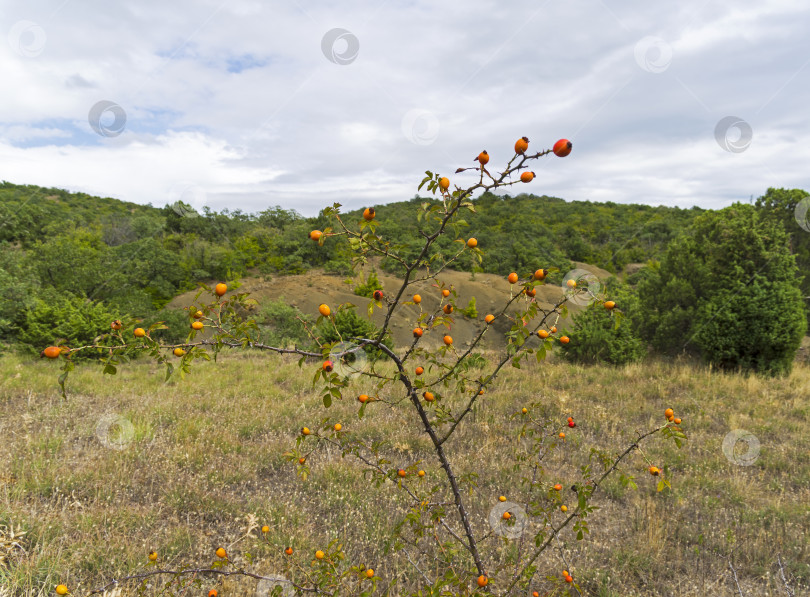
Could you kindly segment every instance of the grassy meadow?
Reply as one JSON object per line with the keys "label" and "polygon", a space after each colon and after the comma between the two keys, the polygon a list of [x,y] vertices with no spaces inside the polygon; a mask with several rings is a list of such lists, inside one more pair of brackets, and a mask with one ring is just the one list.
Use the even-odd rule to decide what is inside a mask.
{"label": "grassy meadow", "polygon": [[[360,379],[327,411],[310,381],[317,364],[269,354],[229,352],[216,363],[195,362],[190,376],[164,383],[164,370],[146,361],[121,366],[117,376],[105,376],[93,365],[79,365],[68,380],[68,401],[58,395],[58,364],[6,355],[0,361],[0,595],[50,595],[59,581],[81,596],[113,579],[144,569],[149,551],[159,551],[161,566],[210,565],[216,548],[224,545],[234,560],[257,574],[295,576],[287,567],[292,559],[307,567],[313,552],[339,537],[350,562],[374,567],[380,579],[377,594],[404,595],[417,588],[421,573],[433,575],[429,560],[416,567],[401,553],[384,554],[384,543],[410,501],[392,482],[377,486],[364,476],[362,465],[331,447],[310,456],[311,475],[303,481],[282,454],[292,448],[302,425],[315,429],[323,418],[342,423],[346,433],[386,441],[385,455],[395,469],[417,463],[428,472],[423,480],[407,480],[415,487],[442,481],[441,471],[411,409],[371,403],[360,420],[356,396],[365,390]],[[476,536],[488,533],[487,515],[502,494],[519,503],[526,502],[513,467],[522,406],[530,407],[530,415],[564,421],[571,415],[578,423],[544,467],[569,490],[592,444],[617,455],[641,432],[662,425],[664,408],[674,407],[690,440],[680,449],[656,436],[642,445],[645,456],[671,470],[672,491],[658,492],[640,453],[629,455],[621,470],[636,477],[638,490],[626,489],[614,475],[593,496],[600,509],[589,516],[590,533],[579,543],[566,528],[559,542],[541,556],[535,583],[515,595],[552,589],[544,575],[557,575],[568,564],[583,594],[605,597],[737,595],[730,557],[744,596],[786,596],[776,557],[780,557],[795,595],[808,594],[810,572],[810,366],[798,364],[788,379],[770,379],[719,372],[687,362],[653,361],[621,368],[576,366],[553,360],[538,365],[526,360],[520,370],[506,366],[484,396],[480,406],[445,446],[458,473],[480,475],[469,501]],[[750,467],[732,463],[721,448],[725,436],[736,428],[752,432],[760,442],[760,455]],[[221,597],[257,595],[256,580],[206,578],[201,587],[183,594],[203,595],[216,586]],[[486,539],[481,551],[502,557],[515,545]],[[106,595],[136,595],[136,583]],[[263,542],[257,525],[271,527]],[[282,552],[290,544],[297,552],[291,559]],[[11,541],[11,529],[25,534]]]}

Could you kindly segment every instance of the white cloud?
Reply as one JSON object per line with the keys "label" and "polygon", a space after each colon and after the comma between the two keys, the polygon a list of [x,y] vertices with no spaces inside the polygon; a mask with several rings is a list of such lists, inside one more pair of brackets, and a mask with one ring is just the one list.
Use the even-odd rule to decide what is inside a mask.
{"label": "white cloud", "polygon": [[[209,206],[257,210],[276,204],[311,215],[336,201],[350,208],[412,198],[425,169],[452,173],[486,147],[496,167],[507,161],[515,138],[527,134],[534,148],[549,147],[559,137],[571,137],[575,150],[566,160],[548,159],[532,168],[542,176],[524,190],[567,198],[717,207],[777,185],[810,187],[804,169],[809,124],[804,116],[810,89],[802,67],[810,55],[810,43],[804,34],[810,20],[801,0],[723,2],[696,0],[655,8],[644,2],[517,2],[507,5],[481,0],[458,3],[264,3],[250,0],[154,2],[106,4],[104,12],[82,3],[68,2],[60,9],[37,2],[4,9],[0,30],[7,35],[23,20],[39,25],[45,36],[21,38],[23,43],[44,43],[34,57],[21,56],[11,43],[0,46],[4,93],[0,94],[0,157],[3,161],[2,178],[15,182],[62,187],[156,205],[167,203],[180,182],[202,188]],[[118,138],[102,139],[86,123],[89,108],[100,100],[116,101],[127,113],[126,131]],[[750,122],[755,140],[744,153],[728,154],[714,142],[714,124],[732,114]],[[321,51],[323,34],[339,26],[357,37],[360,52],[350,65],[332,64]],[[661,72],[647,72],[637,64],[633,49],[648,36],[662,38],[672,49],[671,63]],[[432,114],[422,138],[403,132],[403,118],[415,108]]]}

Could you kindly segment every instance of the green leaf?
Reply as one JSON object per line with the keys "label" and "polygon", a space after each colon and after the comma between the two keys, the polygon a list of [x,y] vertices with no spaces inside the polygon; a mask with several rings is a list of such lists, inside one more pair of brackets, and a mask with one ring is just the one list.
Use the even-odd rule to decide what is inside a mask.
{"label": "green leaf", "polygon": [[118,372],[115,366],[108,362],[105,366],[103,370],[103,374],[107,374],[114,375]]}
{"label": "green leaf", "polygon": [[332,397],[330,393],[328,393],[323,395],[323,403],[326,408],[330,407],[332,403]]}

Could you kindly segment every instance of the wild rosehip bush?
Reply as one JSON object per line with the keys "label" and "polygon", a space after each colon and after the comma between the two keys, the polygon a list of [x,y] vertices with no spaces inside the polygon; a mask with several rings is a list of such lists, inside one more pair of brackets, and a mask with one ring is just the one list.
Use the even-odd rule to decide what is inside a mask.
{"label": "wild rosehip bush", "polygon": [[[338,203],[322,211],[322,228],[309,232],[302,241],[315,250],[338,238],[348,241],[355,269],[375,255],[397,265],[398,282],[389,288],[375,288],[363,306],[368,317],[381,310],[384,322],[378,329],[358,315],[355,304],[320,305],[314,323],[300,319],[315,349],[287,348],[268,344],[252,314],[256,301],[221,282],[213,288],[202,285],[188,309],[189,336],[175,345],[154,340],[163,323],[113,322],[91,345],[44,348],[44,356],[61,361],[63,397],[76,353],[96,354],[106,374],[114,374],[130,352],[143,353],[165,366],[167,378],[188,373],[196,359],[210,360],[224,349],[267,351],[294,356],[323,404],[323,411],[305,421],[288,421],[297,438],[283,455],[303,480],[320,473],[315,455],[336,451],[354,462],[368,482],[390,491],[399,509],[387,513],[392,534],[381,539],[385,553],[399,554],[414,570],[403,589],[414,595],[468,595],[476,593],[557,595],[581,593],[576,565],[561,548],[556,569],[549,567],[550,548],[585,539],[600,487],[611,474],[618,474],[624,487],[635,488],[635,472],[646,476],[660,493],[671,487],[669,466],[653,460],[641,447],[653,435],[680,446],[685,436],[673,408],[616,454],[591,445],[585,461],[572,461],[570,446],[587,417],[549,415],[543,398],[530,399],[509,418],[510,438],[493,448],[502,451],[504,470],[470,470],[453,457],[455,438],[475,419],[503,368],[538,367],[550,353],[577,346],[579,339],[560,330],[569,299],[586,292],[601,310],[619,313],[615,301],[575,286],[551,306],[536,301],[537,288],[561,272],[538,258],[523,272],[504,272],[504,303],[477,321],[472,339],[462,344],[452,336],[465,304],[457,304],[458,291],[442,282],[442,272],[457,263],[483,260],[487,244],[467,233],[463,213],[477,210],[470,198],[475,194],[537,181],[529,163],[553,153],[562,158],[571,152],[571,143],[562,138],[549,149],[531,153],[528,138],[519,138],[504,167],[495,169],[486,150],[474,157],[475,166],[458,168],[451,177],[427,171],[420,185],[437,199],[414,205],[419,234],[406,244],[391,243],[377,228],[386,211],[366,208],[356,221],[347,221]],[[376,570],[348,560],[341,540],[336,539],[314,551],[300,555],[293,547],[278,548],[285,559],[286,588],[299,594],[359,595],[396,594],[404,578],[381,578]],[[250,569],[250,553],[237,566],[223,548],[211,566],[169,569],[160,567],[117,580],[112,584],[160,582],[164,594],[181,594],[190,586],[207,589],[224,576],[239,575],[270,582]],[[359,417],[373,421],[382,409],[394,409],[394,415],[428,446],[429,458],[406,460],[372,432],[354,434],[351,423],[333,419],[335,401],[351,401]],[[407,346],[395,349],[387,338],[394,313],[409,319],[414,338]],[[504,350],[484,358],[477,350],[493,324],[507,329]],[[504,473],[508,474],[509,498],[480,490]],[[368,347],[381,357],[363,362],[349,359]],[[437,300],[425,301],[412,285],[428,286]],[[265,526],[256,540],[264,542]]]}

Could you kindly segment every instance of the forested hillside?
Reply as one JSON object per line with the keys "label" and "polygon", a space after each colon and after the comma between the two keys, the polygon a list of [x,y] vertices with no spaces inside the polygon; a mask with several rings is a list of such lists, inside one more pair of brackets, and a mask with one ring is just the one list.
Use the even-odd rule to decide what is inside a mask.
{"label": "forested hillside", "polygon": [[[206,280],[232,280],[252,274],[271,276],[302,273],[316,267],[343,277],[352,274],[347,243],[343,236],[329,237],[322,248],[308,238],[309,231],[331,225],[325,216],[310,218],[276,206],[257,213],[194,211],[183,205],[141,205],[60,190],[1,183],[0,202],[4,222],[0,226],[0,342],[39,351],[43,343],[59,338],[91,338],[112,319],[127,316],[176,321],[175,328],[162,334],[183,338],[187,327],[183,314],[163,309],[172,298]],[[522,194],[514,197],[486,194],[473,200],[475,211],[465,215],[467,225],[456,230],[458,238],[476,237],[485,254],[480,267],[468,252],[452,265],[455,269],[499,274],[556,266],[567,272],[573,261],[586,262],[617,274],[629,263],[656,262],[664,257],[674,238],[687,234],[695,219],[707,210],[626,204],[570,202],[557,198]],[[414,217],[419,204],[430,199],[417,197],[407,201],[377,207],[378,232],[404,256],[415,258],[425,224]],[[800,265],[810,265],[810,234],[798,225],[793,213],[806,192],[769,189],[752,210],[787,231]],[[434,245],[433,250],[450,256],[461,247],[449,234]],[[350,223],[362,218],[359,210],[342,215]],[[382,269],[395,274],[393,263],[382,261]],[[807,296],[810,283],[806,279],[801,286]]]}

